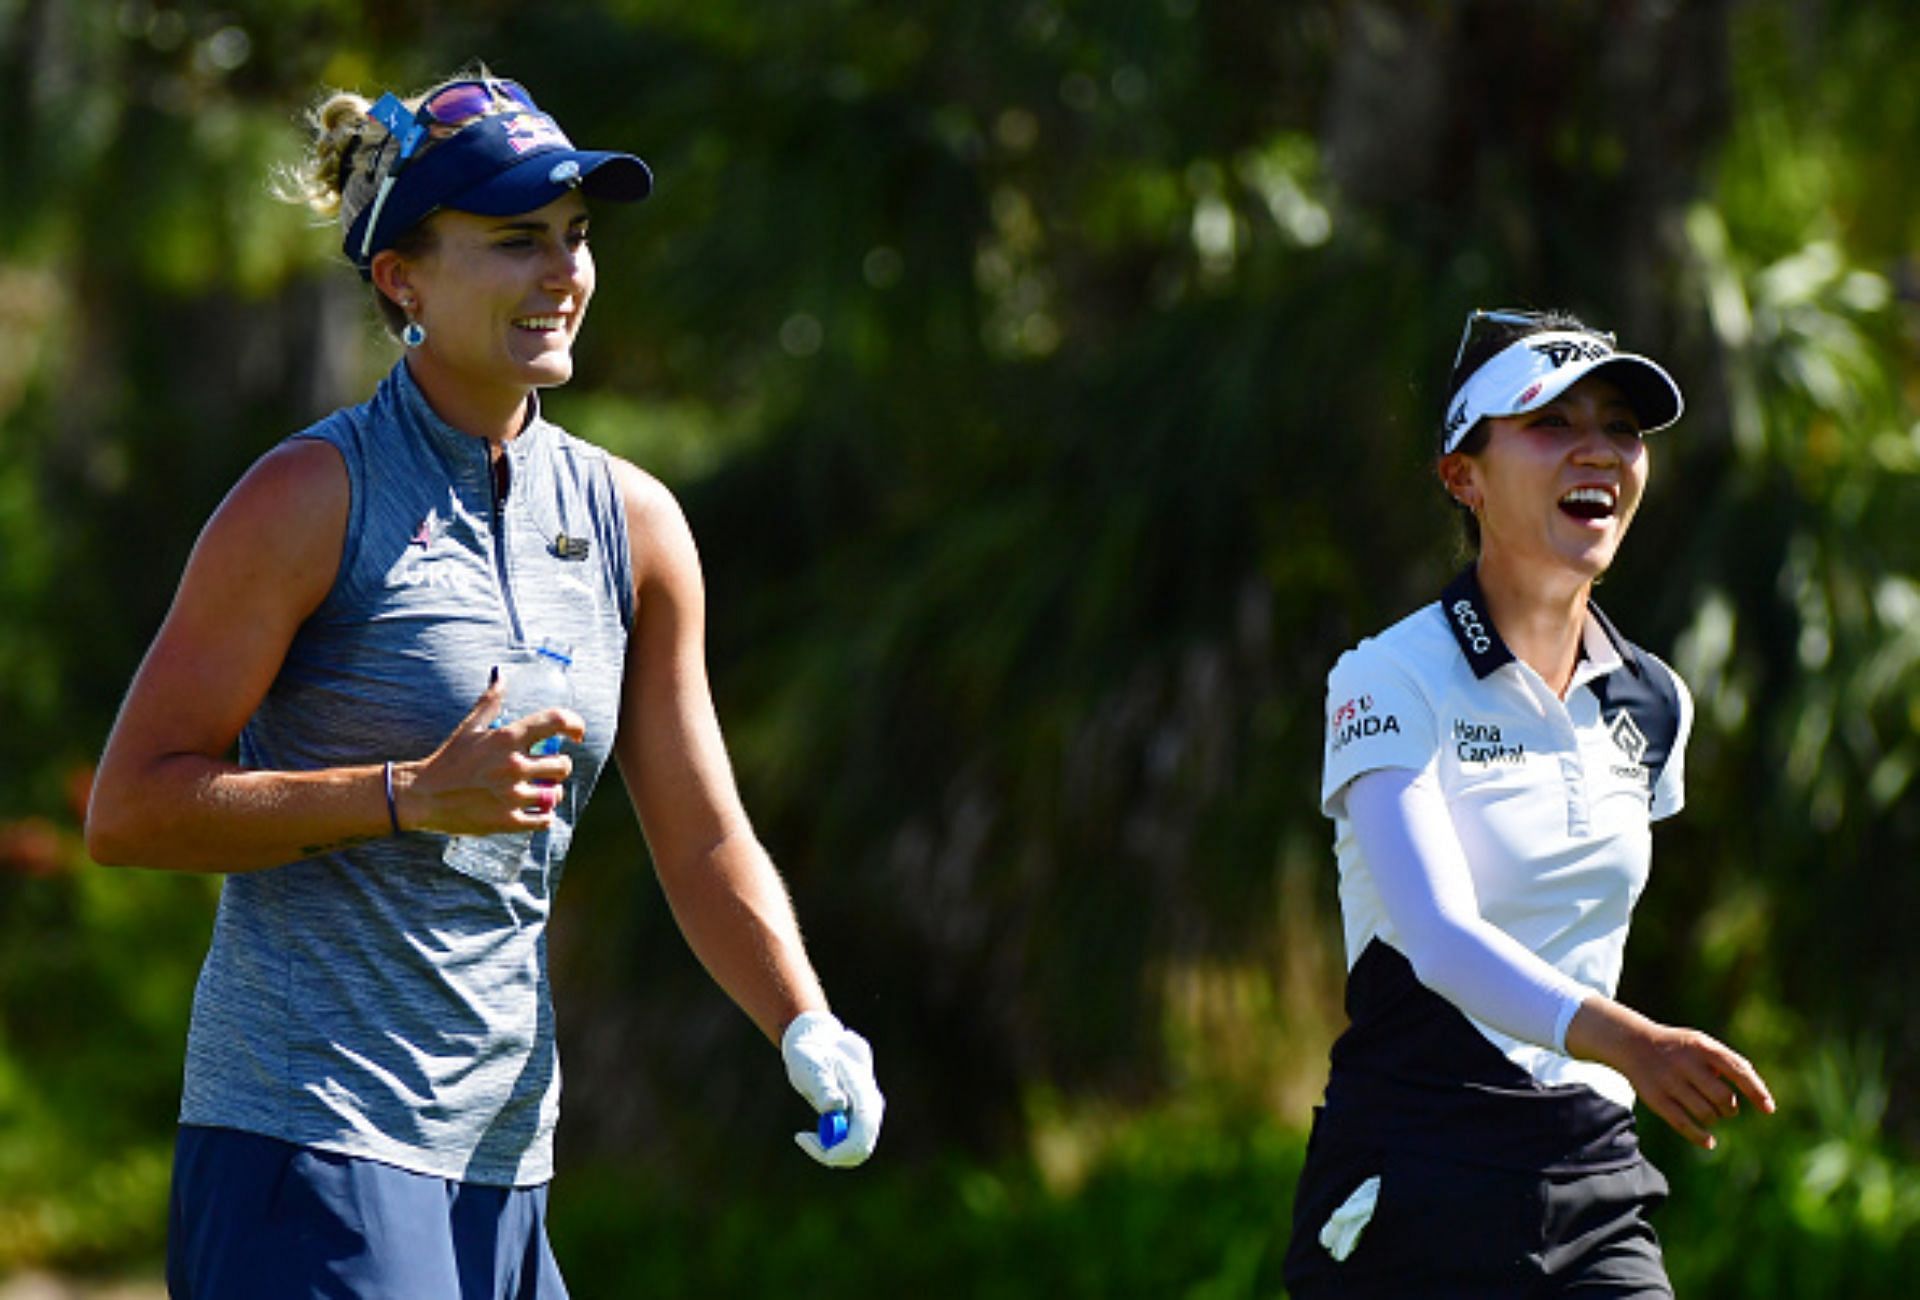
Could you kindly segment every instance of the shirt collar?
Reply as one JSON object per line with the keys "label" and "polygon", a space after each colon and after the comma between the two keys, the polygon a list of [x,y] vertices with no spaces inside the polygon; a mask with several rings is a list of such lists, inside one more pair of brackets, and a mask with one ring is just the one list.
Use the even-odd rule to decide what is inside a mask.
{"label": "shirt collar", "polygon": [[[484,468],[489,461],[476,455],[476,449],[484,449],[485,440],[461,431],[442,418],[433,408],[418,385],[404,357],[390,371],[386,387],[390,387],[394,403],[403,421],[421,432],[449,463],[462,469],[475,463]],[[528,417],[519,434],[505,444],[509,458],[517,467],[536,443],[537,437],[545,428],[538,391],[529,392]]]}
{"label": "shirt collar", "polygon": [[[1484,595],[1477,578],[1477,567],[1470,564],[1447,585],[1441,596],[1442,611],[1454,637],[1477,679],[1482,679],[1516,658],[1502,640],[1486,607]],[[1621,635],[1596,604],[1589,599],[1583,633],[1584,657],[1602,673],[1622,664],[1638,677],[1642,670],[1633,647]]]}
{"label": "shirt collar", "polygon": [[1588,606],[1588,618],[1585,631],[1589,644],[1589,653],[1593,655],[1595,643],[1600,639],[1595,634],[1595,628],[1623,664],[1636,676],[1642,675],[1642,668],[1635,647],[1623,637],[1598,606],[1589,599]]}

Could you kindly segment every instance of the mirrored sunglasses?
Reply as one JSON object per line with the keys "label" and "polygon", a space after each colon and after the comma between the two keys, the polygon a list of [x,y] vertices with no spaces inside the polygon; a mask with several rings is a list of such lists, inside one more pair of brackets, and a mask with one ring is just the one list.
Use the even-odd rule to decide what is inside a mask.
{"label": "mirrored sunglasses", "polygon": [[449,134],[483,117],[505,112],[540,111],[529,93],[517,81],[487,78],[455,80],[435,90],[414,110],[388,91],[370,109],[368,115],[387,129],[389,140],[399,139],[399,152],[384,176],[368,216],[359,254],[363,261],[369,254],[380,216],[396,180],[416,152],[424,138],[436,127]]}
{"label": "mirrored sunglasses", "polygon": [[502,111],[539,111],[530,94],[517,82],[510,80],[483,79],[454,81],[440,88],[422,102],[414,114],[415,121],[424,118],[436,125],[447,127],[463,126],[478,118]]}

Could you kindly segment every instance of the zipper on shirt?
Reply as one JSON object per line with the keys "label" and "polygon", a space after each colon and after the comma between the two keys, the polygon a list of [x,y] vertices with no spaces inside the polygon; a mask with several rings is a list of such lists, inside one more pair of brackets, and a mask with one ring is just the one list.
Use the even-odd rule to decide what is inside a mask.
{"label": "zipper on shirt", "polygon": [[493,455],[491,445],[483,443],[482,450],[485,457],[492,517],[493,547],[497,582],[509,622],[512,645],[525,644],[525,637],[514,598],[509,572],[506,527],[506,505],[512,486],[513,473],[508,450],[502,446],[497,461]]}

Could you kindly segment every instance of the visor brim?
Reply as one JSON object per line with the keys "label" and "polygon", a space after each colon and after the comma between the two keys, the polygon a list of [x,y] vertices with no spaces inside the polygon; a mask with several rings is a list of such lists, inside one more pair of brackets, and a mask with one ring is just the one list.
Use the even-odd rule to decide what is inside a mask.
{"label": "visor brim", "polygon": [[509,216],[540,209],[576,187],[590,198],[617,201],[640,201],[650,196],[653,176],[644,161],[626,153],[556,149],[537,153],[469,189],[443,200],[439,207],[484,216]]}
{"label": "visor brim", "polygon": [[1654,433],[1676,422],[1685,407],[1678,385],[1662,367],[1642,355],[1615,352],[1604,338],[1578,331],[1545,331],[1516,339],[1473,372],[1453,395],[1442,428],[1441,453],[1451,453],[1483,419],[1515,416],[1539,409],[1591,374],[1599,374],[1616,385],[1633,410],[1642,433]]}
{"label": "visor brim", "polygon": [[1486,415],[1517,415],[1536,409],[1555,399],[1584,378],[1599,376],[1614,384],[1634,411],[1643,434],[1656,432],[1676,423],[1684,409],[1684,402],[1678,386],[1663,368],[1648,358],[1635,354],[1616,353],[1590,363],[1563,367],[1525,404],[1506,412],[1488,411]]}

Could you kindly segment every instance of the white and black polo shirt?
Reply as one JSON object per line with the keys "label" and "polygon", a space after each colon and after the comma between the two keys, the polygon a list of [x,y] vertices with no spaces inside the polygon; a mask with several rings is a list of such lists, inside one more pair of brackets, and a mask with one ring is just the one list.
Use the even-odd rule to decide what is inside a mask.
{"label": "white and black polo shirt", "polygon": [[1484,918],[1581,984],[1611,996],[1617,989],[1630,915],[1649,875],[1652,822],[1679,811],[1683,802],[1683,752],[1693,712],[1680,678],[1656,657],[1630,644],[1591,604],[1573,682],[1563,701],[1500,641],[1471,567],[1450,584],[1440,599],[1343,655],[1330,675],[1321,806],[1335,823],[1347,957],[1350,1028],[1335,1048],[1329,1103],[1335,1102],[1343,1071],[1375,1082],[1344,1097],[1369,1109],[1407,1105],[1388,1078],[1414,1084],[1427,1097],[1463,1083],[1504,1095],[1572,1096],[1612,1102],[1600,1112],[1556,1117],[1534,1110],[1546,1130],[1614,1123],[1632,1108],[1633,1090],[1617,1071],[1499,1033],[1420,985],[1396,945],[1393,930],[1345,816],[1343,792],[1355,777],[1380,768],[1432,769],[1449,806]]}

